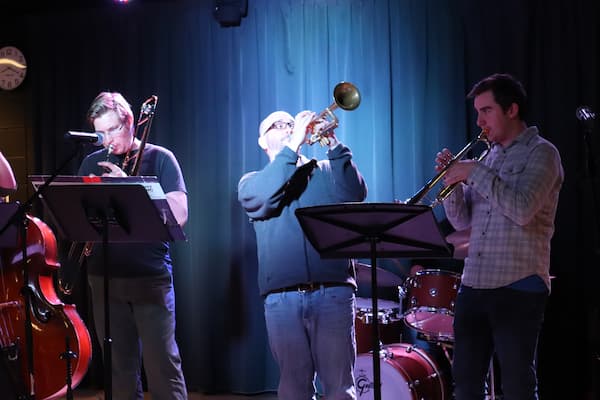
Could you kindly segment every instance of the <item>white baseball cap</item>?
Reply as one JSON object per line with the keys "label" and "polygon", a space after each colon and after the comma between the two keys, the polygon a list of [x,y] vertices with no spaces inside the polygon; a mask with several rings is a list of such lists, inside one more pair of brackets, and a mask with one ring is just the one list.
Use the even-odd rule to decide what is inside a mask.
{"label": "white baseball cap", "polygon": [[279,121],[294,122],[294,117],[287,112],[283,111],[275,111],[270,114],[260,123],[259,128],[259,134],[258,143],[261,148],[266,149],[267,147],[266,140],[264,136],[269,129],[275,122]]}

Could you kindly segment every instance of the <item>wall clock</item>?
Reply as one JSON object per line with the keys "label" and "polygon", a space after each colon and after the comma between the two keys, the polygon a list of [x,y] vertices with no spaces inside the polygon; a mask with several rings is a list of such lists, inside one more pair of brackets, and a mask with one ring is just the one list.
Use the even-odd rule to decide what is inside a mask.
{"label": "wall clock", "polygon": [[27,67],[25,58],[22,52],[14,46],[7,46],[0,48],[0,89],[8,90],[12,90],[18,87],[22,83],[25,78]]}

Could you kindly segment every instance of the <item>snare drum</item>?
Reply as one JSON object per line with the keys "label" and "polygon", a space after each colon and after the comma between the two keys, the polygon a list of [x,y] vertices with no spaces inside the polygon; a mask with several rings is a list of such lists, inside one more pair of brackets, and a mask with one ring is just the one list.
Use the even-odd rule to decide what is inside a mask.
{"label": "snare drum", "polygon": [[[434,361],[423,351],[412,345],[401,343],[384,346],[383,355],[380,359],[380,367],[381,399],[386,400],[392,399],[405,400],[445,400],[444,380],[441,373]],[[355,367],[355,383],[358,400],[370,400],[374,398],[374,383],[372,354],[361,354],[357,356]]]}
{"label": "snare drum", "polygon": [[[400,342],[401,330],[401,319],[400,304],[391,301],[378,299],[377,303],[378,311],[377,315],[379,331],[379,341],[384,344],[395,343]],[[371,298],[366,298],[356,297],[356,313],[355,326],[357,349],[357,353],[367,353],[372,350],[372,327],[374,316]]]}
{"label": "snare drum", "polygon": [[454,337],[453,330],[453,322],[455,301],[460,283],[460,275],[452,272],[435,269],[420,270],[413,276],[409,277],[405,283],[405,290],[407,294],[407,310],[404,317],[406,324],[423,334],[426,338],[441,341],[453,341]]}

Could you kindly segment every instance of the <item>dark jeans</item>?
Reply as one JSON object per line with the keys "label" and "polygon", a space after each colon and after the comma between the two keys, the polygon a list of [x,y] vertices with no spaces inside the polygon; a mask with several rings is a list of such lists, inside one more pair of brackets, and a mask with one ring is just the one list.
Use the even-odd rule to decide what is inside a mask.
{"label": "dark jeans", "polygon": [[502,385],[502,391],[506,400],[529,400],[538,399],[537,387],[536,363],[538,338],[543,320],[545,307],[548,296],[547,292],[528,292],[505,288],[493,289],[476,289],[461,287],[456,300],[454,322],[455,341],[452,370],[455,384],[455,400],[480,400],[484,398],[485,380],[492,356],[495,352],[499,362]]}

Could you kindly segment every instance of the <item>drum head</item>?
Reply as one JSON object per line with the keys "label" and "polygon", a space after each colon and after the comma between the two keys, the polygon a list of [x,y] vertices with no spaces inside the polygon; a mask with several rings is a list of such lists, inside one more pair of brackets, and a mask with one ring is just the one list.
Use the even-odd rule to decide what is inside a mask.
{"label": "drum head", "polygon": [[[382,399],[417,399],[413,395],[408,378],[402,369],[380,359],[380,373],[381,391]],[[362,354],[357,356],[355,367],[355,379],[357,399],[364,400],[370,400],[374,399],[374,386],[373,363],[371,354]]]}
{"label": "drum head", "polygon": [[[356,307],[357,311],[370,312],[373,310],[372,303],[372,298],[368,298],[356,297]],[[400,304],[392,301],[379,299],[377,301],[377,306],[379,311],[391,311],[400,309]]]}
{"label": "drum head", "polygon": [[427,338],[431,340],[435,340],[447,342],[451,342],[454,340],[453,325],[453,313],[444,313],[438,309],[432,310],[431,308],[423,307],[419,307],[408,310],[404,317],[405,323],[410,327],[421,333]]}

